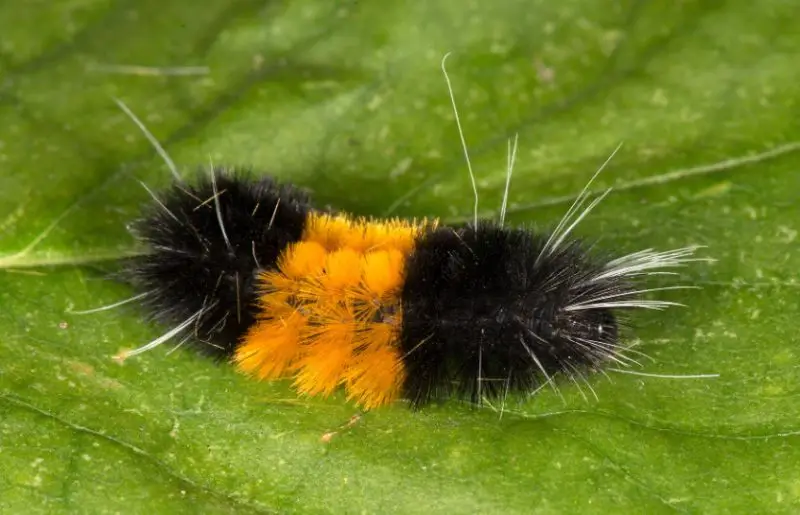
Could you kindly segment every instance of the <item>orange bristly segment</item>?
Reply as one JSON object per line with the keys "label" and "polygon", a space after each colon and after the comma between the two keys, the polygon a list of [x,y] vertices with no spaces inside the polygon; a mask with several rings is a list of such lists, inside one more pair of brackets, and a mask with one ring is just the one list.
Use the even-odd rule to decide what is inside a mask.
{"label": "orange bristly segment", "polygon": [[259,322],[248,334],[245,342],[237,348],[235,358],[239,367],[243,371],[256,374],[260,379],[272,379],[282,377],[299,352],[301,332],[306,322],[305,317],[295,310],[284,316],[279,316]]}
{"label": "orange bristly segment", "polygon": [[343,385],[349,398],[367,409],[390,403],[400,396],[405,373],[397,342],[402,316],[400,299],[405,261],[421,231],[435,226],[437,222],[380,221],[329,214],[310,214],[302,240],[286,249],[278,261],[278,269],[259,275],[261,292],[259,321],[248,333],[236,351],[234,359],[240,369],[262,379],[293,378],[295,389],[309,395],[328,395]]}

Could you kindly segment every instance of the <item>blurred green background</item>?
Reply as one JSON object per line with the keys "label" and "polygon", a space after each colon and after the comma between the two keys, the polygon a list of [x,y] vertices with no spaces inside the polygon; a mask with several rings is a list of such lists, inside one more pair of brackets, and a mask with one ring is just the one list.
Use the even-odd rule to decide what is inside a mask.
{"label": "blurred green background", "polygon": [[[800,508],[800,396],[798,359],[800,187],[800,5],[796,0],[738,1],[527,0],[406,2],[91,0],[0,3],[0,499],[1,513],[797,513]],[[212,162],[247,165],[313,189],[317,201],[362,214],[470,218],[472,194],[440,65],[443,54],[453,52],[448,64],[480,188],[482,213],[493,217],[503,196],[507,139],[520,134],[509,220],[545,228],[557,221],[592,174],[621,141],[625,144],[595,186],[618,188],[576,231],[617,253],[701,243],[718,262],[687,268],[685,278],[703,290],[666,292],[689,307],[636,316],[638,349],[652,357],[641,371],[656,374],[720,374],[718,379],[666,379],[611,373],[589,379],[600,400],[569,382],[560,383],[563,399],[546,389],[531,399],[511,398],[502,411],[452,401],[414,414],[403,403],[361,415],[340,396],[326,400],[298,398],[286,384],[259,384],[184,350],[167,355],[166,346],[120,365],[110,357],[122,348],[139,346],[165,330],[143,323],[133,307],[78,317],[68,312],[121,301],[132,291],[106,278],[118,258],[137,250],[125,227],[148,197],[138,180],[155,189],[168,183],[171,176],[144,137],[110,99],[119,96],[144,121],[184,171]],[[203,67],[193,75],[161,75],[123,67]]]}

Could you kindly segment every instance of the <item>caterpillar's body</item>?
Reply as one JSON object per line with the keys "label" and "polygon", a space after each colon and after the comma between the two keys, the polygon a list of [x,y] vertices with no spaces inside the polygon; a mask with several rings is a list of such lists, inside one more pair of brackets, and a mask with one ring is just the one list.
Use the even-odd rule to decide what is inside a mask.
{"label": "caterpillar's body", "polygon": [[570,231],[597,202],[579,212],[588,195],[584,191],[559,225],[550,234],[483,221],[460,227],[443,227],[432,221],[373,220],[315,210],[305,194],[291,186],[216,168],[192,185],[177,180],[132,228],[151,251],[130,261],[127,270],[153,316],[174,329],[134,354],[176,336],[201,342],[204,350],[231,358],[240,369],[262,379],[291,377],[300,393],[326,394],[343,385],[349,397],[367,409],[405,397],[415,406],[454,392],[475,400],[513,390],[531,391],[561,373],[578,376],[610,360],[623,364],[627,358],[619,341],[619,312],[631,309],[667,307],[671,302],[641,299],[640,278],[690,261],[694,247],[660,253],[649,250],[610,260],[592,254],[584,244],[569,237]]}

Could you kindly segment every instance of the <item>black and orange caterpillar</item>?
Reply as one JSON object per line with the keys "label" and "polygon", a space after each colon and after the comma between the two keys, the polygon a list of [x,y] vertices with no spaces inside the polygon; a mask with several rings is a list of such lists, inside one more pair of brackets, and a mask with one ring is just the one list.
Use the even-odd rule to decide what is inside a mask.
{"label": "black and orange caterpillar", "polygon": [[502,223],[484,220],[449,228],[433,220],[378,220],[314,209],[307,194],[295,187],[244,171],[214,168],[192,184],[179,180],[160,194],[131,229],[149,250],[127,262],[125,271],[152,317],[172,327],[164,336],[125,355],[137,354],[172,338],[195,341],[203,351],[232,360],[239,369],[260,379],[291,378],[299,393],[326,395],[343,386],[349,398],[368,410],[405,397],[414,407],[454,394],[476,401],[514,391],[532,391],[561,374],[579,378],[610,361],[625,365],[630,361],[620,340],[621,312],[633,309],[661,309],[675,303],[642,298],[649,291],[639,287],[643,277],[691,262],[695,246],[664,252],[646,250],[612,259],[603,258],[569,233],[600,199],[584,207],[589,195],[585,188],[561,222],[550,232],[504,227]]}

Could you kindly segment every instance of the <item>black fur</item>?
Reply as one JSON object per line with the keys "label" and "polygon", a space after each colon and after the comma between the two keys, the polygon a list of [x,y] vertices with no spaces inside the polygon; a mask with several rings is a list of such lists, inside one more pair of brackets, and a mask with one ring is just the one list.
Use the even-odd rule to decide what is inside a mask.
{"label": "black fur", "polygon": [[[505,228],[483,221],[478,227],[440,228],[422,234],[406,264],[406,276],[402,292],[403,321],[400,343],[406,369],[405,395],[415,407],[455,393],[479,403],[481,396],[499,396],[508,390],[531,391],[558,372],[592,369],[608,358],[617,344],[618,321],[609,309],[565,311],[566,306],[601,296],[632,291],[632,285],[620,278],[581,284],[604,269],[602,262],[593,260],[580,241],[566,243],[554,253],[538,259],[549,235],[518,228]],[[611,347],[582,347],[567,338],[579,337],[602,342]]]}
{"label": "black fur", "polygon": [[274,268],[277,258],[287,245],[300,240],[310,208],[308,195],[290,185],[282,185],[267,177],[251,179],[248,172],[218,168],[214,171],[222,222],[230,244],[226,243],[218,220],[211,177],[208,171],[201,172],[199,179],[191,184],[177,182],[158,196],[163,207],[156,202],[149,204],[142,218],[133,223],[130,229],[149,249],[149,253],[128,260],[123,274],[142,292],[151,292],[142,301],[152,317],[170,328],[177,326],[202,310],[202,315],[182,334],[199,343],[203,352],[223,357],[232,353],[240,338],[254,321],[256,306],[255,274],[261,269]]}

